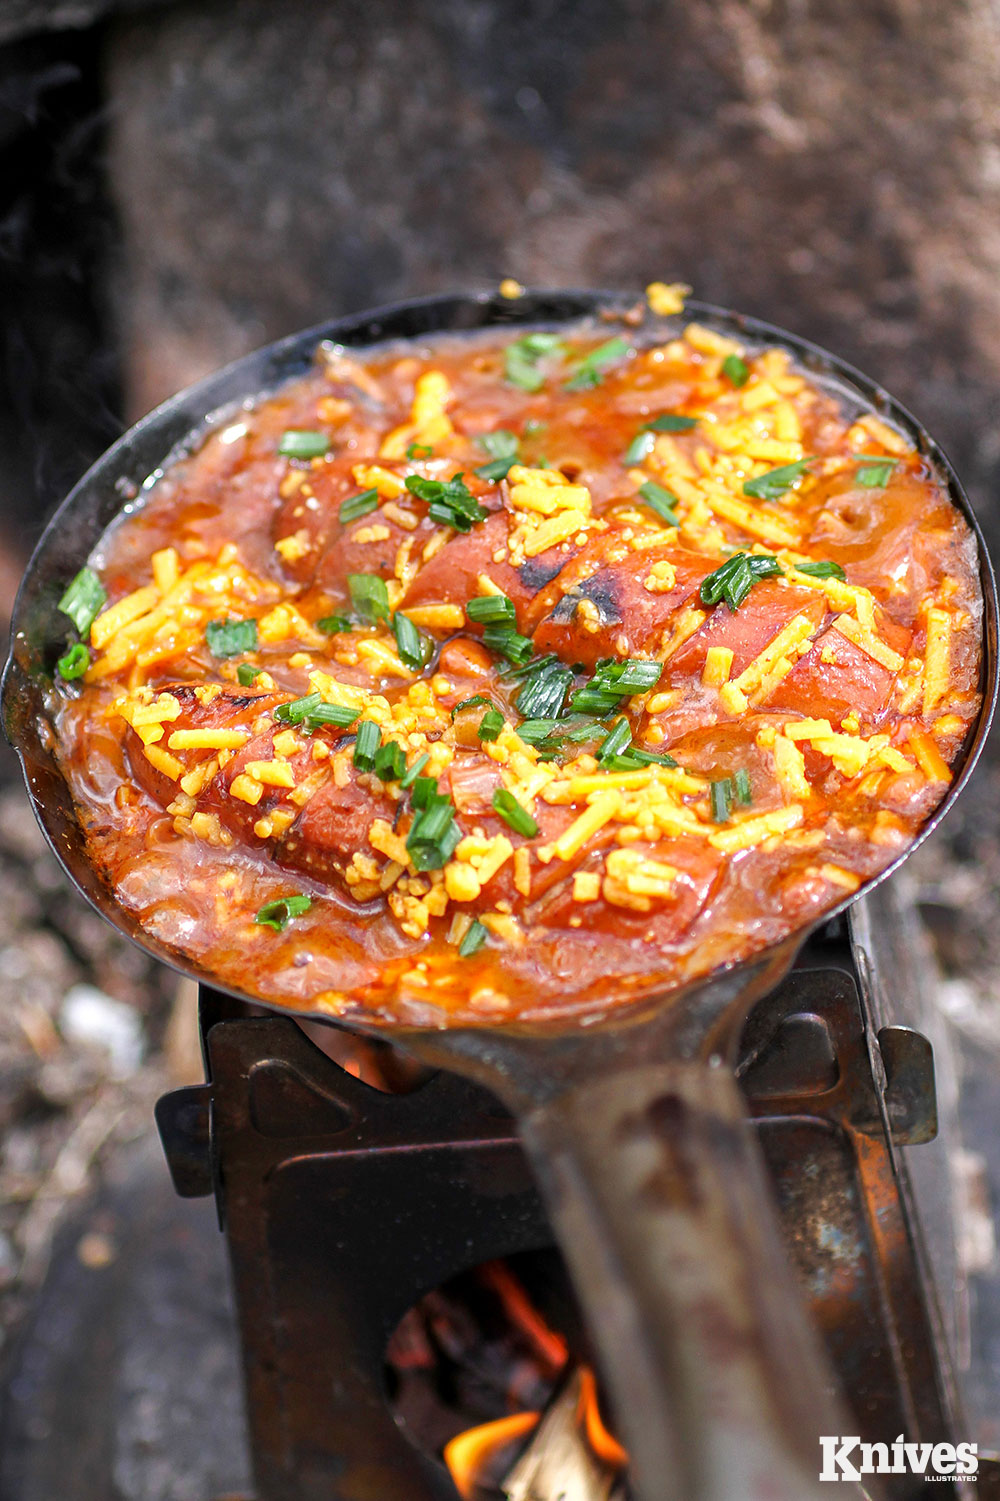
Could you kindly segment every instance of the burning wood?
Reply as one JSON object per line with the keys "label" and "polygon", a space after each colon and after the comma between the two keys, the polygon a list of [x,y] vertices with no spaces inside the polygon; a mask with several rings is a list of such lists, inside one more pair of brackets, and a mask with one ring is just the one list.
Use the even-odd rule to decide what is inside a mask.
{"label": "burning wood", "polygon": [[595,1377],[588,1366],[575,1366],[537,1425],[531,1440],[502,1483],[507,1501],[625,1501],[626,1492],[621,1473],[628,1456],[606,1428],[599,1412]]}
{"label": "burning wood", "polygon": [[[470,1429],[455,1437],[445,1448],[444,1457],[461,1496],[468,1501],[500,1493],[510,1501],[625,1501],[626,1492],[622,1475],[628,1455],[605,1426],[599,1408],[596,1382],[590,1367],[576,1365],[561,1384],[543,1414],[524,1412]],[[530,1440],[512,1465],[507,1452],[530,1434]]]}

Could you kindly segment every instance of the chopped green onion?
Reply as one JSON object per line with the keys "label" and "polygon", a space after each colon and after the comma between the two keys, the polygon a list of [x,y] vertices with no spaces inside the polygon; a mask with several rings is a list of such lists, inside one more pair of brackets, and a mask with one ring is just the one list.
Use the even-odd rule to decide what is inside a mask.
{"label": "chopped green onion", "polygon": [[360,711],[343,705],[325,703],[317,692],[277,706],[272,712],[272,717],[280,723],[297,725],[310,734],[324,723],[347,729],[358,717]]}
{"label": "chopped green onion", "polygon": [[649,430],[657,432],[682,432],[692,430],[697,424],[699,418],[677,414],[663,414],[652,420],[646,425]]}
{"label": "chopped green onion", "polygon": [[721,368],[734,387],[740,388],[747,382],[750,373],[749,366],[741,357],[735,354],[730,354],[724,360]]}
{"label": "chopped green onion", "polygon": [[411,795],[411,802],[413,807],[419,810],[423,810],[431,806],[435,798],[439,796],[437,789],[438,783],[436,777],[418,776],[413,783],[413,789]]}
{"label": "chopped green onion", "polygon": [[473,920],[462,939],[458,950],[460,957],[467,958],[475,954],[484,944],[488,935],[488,930],[479,920]]}
{"label": "chopped green onion", "polygon": [[526,719],[517,728],[518,737],[541,751],[553,751],[567,736],[562,733],[562,721],[551,717],[546,718]]}
{"label": "chopped green onion", "polygon": [[568,391],[580,391],[596,387],[601,383],[604,370],[632,353],[632,348],[626,339],[617,335],[591,351],[580,360],[571,379],[564,383],[564,389]]}
{"label": "chopped green onion", "polygon": [[246,687],[251,686],[255,680],[261,673],[263,669],[248,663],[240,663],[237,668],[237,678],[240,685]]}
{"label": "chopped green onion", "polygon": [[324,434],[313,430],[288,429],[282,435],[278,445],[278,453],[284,456],[301,459],[310,459],[324,456],[329,450],[329,438]]}
{"label": "chopped green onion", "polygon": [[747,769],[741,768],[735,774],[732,780],[736,800],[746,807],[752,803],[752,789]]}
{"label": "chopped green onion", "polygon": [[86,637],[95,618],[107,601],[107,594],[96,573],[88,567],[83,567],[68,586],[58,602],[57,609],[72,621],[81,637]]}
{"label": "chopped green onion", "polygon": [[531,639],[520,634],[509,623],[489,623],[484,626],[483,641],[487,648],[503,656],[516,665],[522,665],[530,659],[535,651]]}
{"label": "chopped green onion", "polygon": [[859,466],[856,472],[856,480],[859,485],[868,488],[884,488],[888,483],[894,469],[899,463],[899,459],[877,456],[857,455]]}
{"label": "chopped green onion", "polygon": [[470,621],[483,624],[494,623],[513,623],[516,619],[516,611],[513,601],[504,594],[488,594],[471,598],[466,605],[466,613]]}
{"label": "chopped green onion", "polygon": [[389,615],[389,603],[386,583],[380,576],[372,574],[349,574],[346,579],[355,611],[366,624],[376,624],[379,620],[387,622]]}
{"label": "chopped green onion", "polygon": [[605,764],[629,749],[632,740],[631,729],[627,719],[623,717],[617,720],[602,742],[597,754],[597,759],[601,764]]}
{"label": "chopped green onion", "polygon": [[71,681],[82,677],[89,667],[91,662],[91,656],[88,648],[83,642],[77,642],[69,647],[66,653],[57,660],[57,671],[64,680]]}
{"label": "chopped green onion", "polygon": [[424,459],[430,457],[433,453],[433,445],[428,445],[420,444],[414,441],[409,444],[405,451],[405,457],[411,461]]}
{"label": "chopped green onion", "polygon": [[621,660],[605,659],[597,664],[595,671],[588,683],[575,691],[570,700],[570,708],[602,716],[616,709],[621,698],[648,691],[658,682],[662,672],[662,662],[643,659],[627,659]]}
{"label": "chopped green onion", "polygon": [[400,788],[409,788],[416,782],[424,768],[429,763],[429,754],[423,753],[417,759],[403,774],[400,778]]}
{"label": "chopped green onion", "polygon": [[638,493],[649,507],[671,526],[680,526],[680,521],[672,507],[679,503],[677,497],[660,485],[652,481],[648,481],[640,486]]}
{"label": "chopped green onion", "polygon": [[743,493],[750,497],[767,501],[780,499],[802,476],[813,459],[807,457],[802,460],[770,470],[754,479],[746,480],[743,485]]}
{"label": "chopped green onion", "polygon": [[427,806],[417,813],[406,840],[406,846],[417,869],[424,870],[440,869],[446,862],[461,839],[461,833],[454,821],[454,808],[450,799],[442,795],[434,795]]}
{"label": "chopped green onion", "polygon": [[312,904],[312,899],[306,895],[297,894],[277,899],[267,903],[259,909],[254,918],[255,924],[268,926],[279,932],[284,930],[292,920],[308,911]]}
{"label": "chopped green onion", "polygon": [[347,616],[336,614],[316,620],[316,628],[325,634],[337,634],[351,630],[351,621]]}
{"label": "chopped green onion", "polygon": [[220,621],[208,622],[205,628],[205,638],[211,654],[218,659],[224,659],[255,650],[258,645],[258,631],[256,619],[252,618],[240,620],[228,617]]}
{"label": "chopped green onion", "polygon": [[475,469],[477,476],[491,483],[497,483],[506,477],[509,471],[518,461],[516,456],[507,458],[501,458],[489,461]]}
{"label": "chopped green onion", "polygon": [[647,427],[637,433],[624,453],[622,462],[629,465],[641,463],[653,449],[655,442],[655,435]]}
{"label": "chopped green onion", "polygon": [[505,723],[503,716],[499,710],[491,706],[482,717],[477,732],[478,739],[484,743],[495,741],[504,727]]}
{"label": "chopped green onion", "polygon": [[374,773],[383,783],[399,781],[406,769],[406,759],[404,750],[395,740],[389,740],[378,749],[375,756]]}
{"label": "chopped green onion", "polygon": [[553,333],[534,332],[525,335],[508,346],[505,351],[504,374],[507,382],[528,392],[536,392],[543,387],[545,378],[537,364],[543,356],[562,351],[561,337]]}
{"label": "chopped green onion", "polygon": [[417,475],[408,475],[405,479],[406,488],[419,499],[428,503],[430,518],[461,532],[469,532],[475,523],[485,520],[489,513],[482,507],[464,483],[464,475],[460,473],[447,481],[427,479]]}
{"label": "chopped green onion", "polygon": [[666,753],[656,753],[634,747],[629,752],[630,757],[641,765],[647,765],[651,764],[660,765],[670,768],[676,768],[678,764],[675,758]]}
{"label": "chopped green onion", "polygon": [[773,555],[758,555],[742,552],[735,554],[703,580],[699,592],[701,603],[712,607],[724,599],[731,612],[735,612],[745,600],[759,579],[782,574],[782,569]]}
{"label": "chopped green onion", "polygon": [[506,429],[498,429],[492,432],[480,434],[476,440],[483,449],[494,459],[500,459],[515,458],[518,452],[519,440],[516,434]]}
{"label": "chopped green onion", "polygon": [[377,724],[370,720],[363,720],[359,723],[353,754],[353,764],[359,772],[367,773],[374,771],[376,755],[381,744],[381,732]]}
{"label": "chopped green onion", "polygon": [[453,722],[458,714],[467,709],[483,705],[493,707],[492,701],[488,696],[481,694],[476,694],[456,704],[451,711],[451,718]]}
{"label": "chopped green onion", "polygon": [[342,524],[347,524],[366,515],[377,508],[379,498],[377,489],[371,488],[358,493],[344,500],[339,509],[339,519]]}
{"label": "chopped green onion", "polygon": [[530,665],[523,678],[523,684],[515,701],[515,707],[525,719],[547,718],[559,715],[574,675],[571,669],[552,655]]}
{"label": "chopped green onion", "polygon": [[841,565],[831,560],[821,560],[812,562],[801,563],[794,565],[796,572],[819,578],[835,578],[842,581],[846,580],[846,573]]}
{"label": "chopped green onion", "polygon": [[712,781],[710,785],[710,796],[711,816],[714,822],[723,823],[729,820],[732,808],[733,792],[733,785],[731,779],[727,777],[722,779]]}
{"label": "chopped green onion", "polygon": [[508,790],[501,788],[493,793],[492,806],[494,810],[513,831],[531,839],[539,833],[537,822]]}
{"label": "chopped green onion", "polygon": [[393,616],[392,627],[401,661],[412,670],[419,671],[424,667],[431,653],[431,646],[429,641],[406,615],[396,610]]}

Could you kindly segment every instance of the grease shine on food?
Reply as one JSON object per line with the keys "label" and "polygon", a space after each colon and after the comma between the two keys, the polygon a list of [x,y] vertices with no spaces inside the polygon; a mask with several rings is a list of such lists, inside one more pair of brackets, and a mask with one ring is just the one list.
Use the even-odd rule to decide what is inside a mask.
{"label": "grease shine on food", "polygon": [[298,1007],[424,1022],[540,1016],[667,988],[760,949],[821,914],[895,858],[941,800],[979,701],[981,614],[974,541],[938,477],[905,437],[870,412],[851,411],[778,348],[745,348],[701,325],[670,338],[656,325],[499,332],[358,352],[321,348],[314,373],[239,413],[156,482],[139,510],[116,523],[62,602],[72,622],[54,701],[60,751],[95,861],[119,900],[148,931],[240,988]]}

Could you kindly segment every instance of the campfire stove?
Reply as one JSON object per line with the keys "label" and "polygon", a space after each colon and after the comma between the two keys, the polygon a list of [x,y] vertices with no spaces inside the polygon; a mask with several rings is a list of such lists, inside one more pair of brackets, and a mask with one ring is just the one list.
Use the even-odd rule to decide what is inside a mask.
{"label": "campfire stove", "polygon": [[[176,1189],[184,1197],[214,1193],[230,1253],[242,1338],[257,1501],[440,1501],[457,1495],[443,1464],[414,1443],[388,1403],[385,1348],[398,1321],[420,1297],[468,1267],[552,1243],[546,1217],[508,1114],[492,1097],[456,1077],[438,1073],[405,1094],[372,1089],[330,1058],[294,1020],[253,1011],[214,991],[201,990],[201,1026],[209,1082],[173,1092],[159,1102],[157,1120]],[[786,1240],[863,1441],[963,1441],[947,1349],[924,1245],[926,1223],[947,1218],[947,1189],[940,1166],[917,1218],[904,1146],[929,1143],[938,1132],[931,1043],[892,1014],[892,995],[908,998],[918,986],[907,969],[892,897],[881,892],[867,899],[851,933],[840,919],[812,937],[792,974],[751,1013],[742,1038],[739,1076],[772,1179]],[[925,1493],[920,1477],[881,1477],[891,1501]],[[978,1495],[993,1494],[988,1462],[981,1467]]]}

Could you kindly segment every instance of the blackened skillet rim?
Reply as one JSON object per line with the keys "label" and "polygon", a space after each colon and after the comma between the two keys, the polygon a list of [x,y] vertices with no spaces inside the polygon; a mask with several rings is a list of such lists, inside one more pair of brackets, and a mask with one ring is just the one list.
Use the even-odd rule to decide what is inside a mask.
{"label": "blackened skillet rim", "polygon": [[[405,1028],[377,1017],[332,1018],[319,1011],[267,1001],[221,981],[213,972],[153,937],[119,904],[90,861],[71,795],[55,758],[55,736],[44,703],[52,684],[51,665],[65,635],[65,622],[55,607],[67,582],[85,562],[112,521],[122,515],[179,452],[197,446],[239,403],[261,399],[312,368],[317,347],[323,340],[352,347],[483,329],[566,323],[603,313],[621,315],[638,300],[620,293],[570,289],[531,291],[514,300],[492,293],[435,296],[404,301],[324,323],[259,349],[172,397],[129,429],[84,475],[51,518],[31,558],[14,605],[10,654],[0,688],[4,732],[18,756],[34,812],[50,847],[72,883],[105,920],[170,968],[232,997],[285,1014],[357,1026]],[[668,329],[694,318],[740,338],[784,346],[810,374],[840,381],[874,411],[899,426],[946,482],[951,501],[965,518],[976,540],[983,607],[979,713],[956,765],[960,768],[945,797],[909,846],[881,872],[813,921],[765,949],[720,967],[683,988],[688,991],[724,973],[759,964],[768,953],[803,943],[811,930],[839,914],[889,876],[934,831],[968,781],[986,741],[996,706],[998,679],[996,583],[981,528],[949,459],[923,426],[876,382],[816,345],[761,320],[690,299],[680,317],[661,320]],[[569,1018],[600,1023],[601,1008],[567,1008],[548,1021],[503,1023],[498,1030],[537,1033],[564,1026]],[[634,1002],[613,1004],[606,1013],[612,1024],[632,1010],[647,1012],[650,996]]]}

